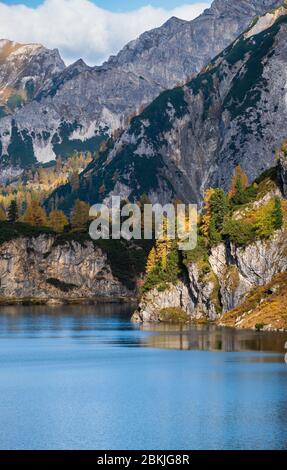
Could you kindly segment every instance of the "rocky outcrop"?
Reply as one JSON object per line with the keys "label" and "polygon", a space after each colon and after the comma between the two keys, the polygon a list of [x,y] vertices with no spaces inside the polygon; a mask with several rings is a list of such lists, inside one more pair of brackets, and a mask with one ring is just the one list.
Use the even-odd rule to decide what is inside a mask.
{"label": "rocky outcrop", "polygon": [[[96,151],[103,136],[126,124],[128,118],[149,103],[163,91],[187,80],[187,78],[199,72],[209,61],[226,47],[243,31],[247,28],[253,18],[280,4],[280,0],[215,0],[210,8],[205,11],[201,16],[190,22],[172,18],[161,27],[145,33],[130,43],[116,56],[112,57],[101,66],[89,67],[81,60],[62,70],[51,81],[44,81],[40,89],[36,86],[34,98],[30,103],[0,121],[0,155],[5,162],[13,166],[17,163],[22,167],[28,167],[34,159],[46,163],[58,155],[65,156],[74,150],[89,150]],[[18,162],[12,159],[16,143],[25,152],[25,156]],[[35,75],[34,68],[31,73]]]}
{"label": "rocky outcrop", "polygon": [[203,271],[199,264],[193,262],[187,266],[188,275],[184,281],[179,282],[176,286],[172,285],[164,291],[152,290],[144,295],[133,318],[136,321],[158,321],[160,310],[170,307],[179,307],[183,310],[193,319],[206,318],[213,320],[220,318],[223,314],[233,309],[242,303],[247,295],[254,287],[267,285],[276,274],[287,270],[287,235],[285,230],[275,232],[273,237],[267,240],[259,240],[245,247],[236,247],[233,243],[221,244],[211,250],[209,258],[210,272]]}
{"label": "rocky outcrop", "polygon": [[93,243],[89,241],[81,244],[75,241],[58,243],[53,235],[40,235],[33,238],[22,237],[6,242],[0,246],[0,299],[5,301],[29,298],[52,302],[81,299],[104,299],[108,300],[131,299],[134,293],[129,291],[113,274],[105,253],[100,249],[95,247]]}
{"label": "rocky outcrop", "polygon": [[133,321],[138,322],[151,322],[158,321],[160,312],[163,309],[172,307],[181,309],[190,315],[192,315],[193,309],[193,304],[191,299],[190,299],[188,287],[185,283],[180,281],[175,285],[170,284],[167,289],[163,290],[154,289],[145,294],[141,300],[138,309],[133,316]]}

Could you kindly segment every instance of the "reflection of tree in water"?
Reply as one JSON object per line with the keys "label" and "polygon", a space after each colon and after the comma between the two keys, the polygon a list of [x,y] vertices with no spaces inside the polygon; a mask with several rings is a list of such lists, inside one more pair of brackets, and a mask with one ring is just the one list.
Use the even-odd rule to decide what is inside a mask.
{"label": "reflection of tree in water", "polygon": [[130,319],[134,306],[127,304],[113,304],[104,303],[95,305],[87,305],[23,306],[2,306],[0,310],[0,338],[9,335],[27,335],[35,337],[46,335],[50,337],[68,337],[74,341],[83,341],[99,345],[127,347],[149,347],[165,349],[190,350],[221,351],[227,352],[238,351],[262,351],[279,353],[280,357],[261,356],[256,359],[262,361],[284,360],[285,346],[287,339],[287,333],[265,332],[257,332],[250,330],[239,330],[211,325],[174,324],[168,323],[146,324],[140,325],[132,323]]}
{"label": "reflection of tree in water", "polygon": [[145,324],[141,326],[141,330],[148,331],[151,333],[148,337],[144,339],[148,346],[153,347],[170,349],[193,350],[222,351],[226,352],[255,351],[276,352],[282,354],[284,353],[284,345],[287,339],[287,333],[267,332],[257,332],[250,330],[238,330],[230,328],[219,327],[212,325],[179,325],[163,323],[157,324]]}

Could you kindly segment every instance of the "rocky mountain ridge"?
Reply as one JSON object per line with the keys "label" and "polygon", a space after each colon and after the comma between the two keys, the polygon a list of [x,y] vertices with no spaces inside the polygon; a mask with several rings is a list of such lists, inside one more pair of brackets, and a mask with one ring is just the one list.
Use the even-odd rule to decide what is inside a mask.
{"label": "rocky mountain ridge", "polygon": [[106,149],[96,161],[92,162],[80,178],[80,188],[78,194],[73,195],[68,185],[58,191],[58,195],[65,198],[63,209],[67,208],[75,196],[91,202],[107,201],[115,193],[125,199],[136,200],[145,192],[153,202],[167,203],[176,197],[184,201],[201,203],[204,191],[209,187],[222,187],[227,190],[236,165],[240,164],[250,179],[254,179],[265,170],[274,165],[275,152],[285,137],[284,124],[287,118],[286,93],[286,76],[287,50],[285,41],[287,29],[287,8],[283,6],[258,19],[251,27],[218,56],[197,76],[184,86],[163,93],[138,116],[134,118],[126,131],[116,140],[110,141]]}
{"label": "rocky mountain ridge", "polygon": [[88,67],[83,61],[79,61],[55,75],[51,84],[49,80],[36,92],[32,101],[0,120],[0,150],[2,165],[25,167],[30,166],[38,161],[45,162],[52,160],[58,155],[67,156],[74,150],[97,150],[104,136],[125,125],[129,116],[139,111],[140,107],[149,103],[165,89],[176,85],[177,81],[185,81],[187,77],[196,73],[245,29],[253,18],[280,4],[279,0],[215,0],[211,7],[195,20],[187,22],[173,18],[158,29],[145,33],[136,40],[127,45],[116,57],[111,57],[102,67]]}

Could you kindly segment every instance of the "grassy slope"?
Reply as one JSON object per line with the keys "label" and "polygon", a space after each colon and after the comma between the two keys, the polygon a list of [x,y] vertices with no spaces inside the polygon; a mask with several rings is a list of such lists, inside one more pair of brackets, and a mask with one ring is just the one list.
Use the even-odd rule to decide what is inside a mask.
{"label": "grassy slope", "polygon": [[255,288],[250,292],[245,301],[245,302],[235,309],[227,313],[220,319],[219,324],[230,327],[251,328],[256,328],[260,329],[266,327],[278,330],[283,329],[287,330],[287,272],[276,275],[268,285]]}

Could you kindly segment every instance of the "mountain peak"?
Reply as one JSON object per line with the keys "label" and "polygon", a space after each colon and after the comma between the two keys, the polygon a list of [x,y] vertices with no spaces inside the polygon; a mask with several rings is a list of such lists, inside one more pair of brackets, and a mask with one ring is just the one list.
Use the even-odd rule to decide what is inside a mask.
{"label": "mountain peak", "polygon": [[19,54],[29,53],[33,52],[38,49],[42,49],[44,47],[39,44],[22,44],[6,39],[1,39],[0,42],[0,62],[1,66],[9,57]]}
{"label": "mountain peak", "polygon": [[77,62],[72,63],[69,67],[72,68],[76,67],[78,68],[87,69],[91,68],[85,63],[85,61],[81,58],[76,61]]}
{"label": "mountain peak", "polygon": [[171,25],[174,26],[183,25],[188,23],[188,21],[181,19],[175,16],[172,16],[165,22],[163,26]]}
{"label": "mountain peak", "polygon": [[26,102],[31,100],[43,85],[48,83],[54,75],[62,71],[66,67],[60,56],[58,50],[50,50],[38,43],[23,44],[7,39],[0,39],[0,106],[3,113],[9,113],[20,107]]}
{"label": "mountain peak", "polygon": [[0,39],[0,49],[9,48],[11,51],[12,52],[20,48],[27,48],[34,49],[43,48],[45,47],[38,43],[20,43],[13,41],[3,38],[5,39]]}

